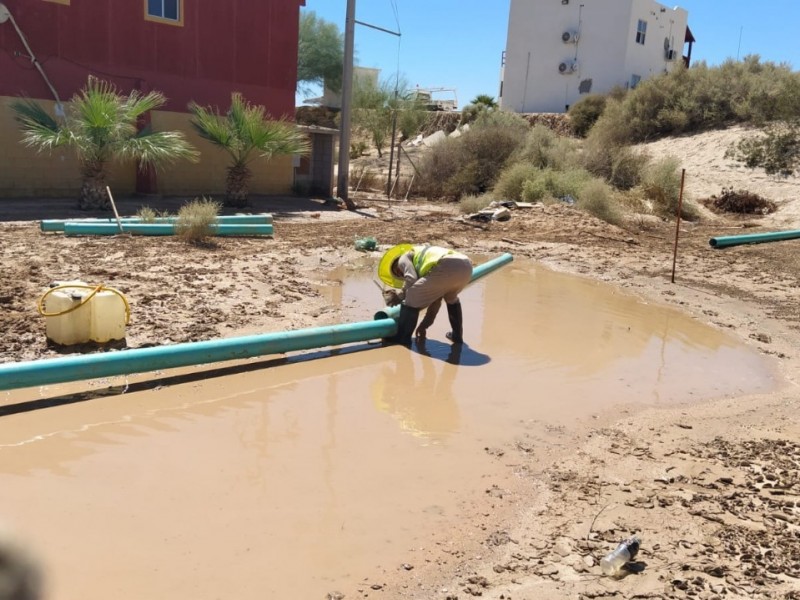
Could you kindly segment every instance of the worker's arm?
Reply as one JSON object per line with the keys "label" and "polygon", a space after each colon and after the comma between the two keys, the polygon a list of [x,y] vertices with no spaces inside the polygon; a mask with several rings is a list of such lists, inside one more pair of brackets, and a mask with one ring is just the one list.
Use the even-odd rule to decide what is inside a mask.
{"label": "worker's arm", "polygon": [[411,257],[411,254],[408,253],[401,255],[398,261],[398,265],[403,274],[404,285],[400,293],[399,291],[399,296],[404,299],[408,290],[414,285],[419,278]]}

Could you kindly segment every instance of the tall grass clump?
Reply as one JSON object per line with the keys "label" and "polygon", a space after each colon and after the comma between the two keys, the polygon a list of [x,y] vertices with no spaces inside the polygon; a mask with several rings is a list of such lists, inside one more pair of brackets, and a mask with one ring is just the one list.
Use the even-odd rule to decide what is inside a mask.
{"label": "tall grass clump", "polygon": [[618,204],[614,197],[614,192],[608,184],[599,179],[593,179],[584,186],[579,195],[576,207],[610,224],[619,225],[622,220],[622,214]]}
{"label": "tall grass clump", "polygon": [[189,243],[198,244],[204,243],[214,234],[213,227],[216,223],[222,204],[204,196],[202,199],[195,199],[180,207],[175,224],[175,232],[181,239]]}
{"label": "tall grass clump", "polygon": [[[651,163],[646,170],[642,185],[642,190],[646,199],[651,202],[654,213],[663,217],[674,218],[677,214],[680,197],[680,188],[681,176],[679,170],[679,160],[672,156]],[[699,211],[696,206],[684,199],[681,211],[681,218],[692,221],[699,219]]]}

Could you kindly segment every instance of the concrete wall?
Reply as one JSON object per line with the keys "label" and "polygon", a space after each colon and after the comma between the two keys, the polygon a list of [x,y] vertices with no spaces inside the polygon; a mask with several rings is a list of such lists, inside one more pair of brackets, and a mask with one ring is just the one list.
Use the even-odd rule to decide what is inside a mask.
{"label": "concrete wall", "polygon": [[[614,86],[630,87],[632,76],[637,75],[643,80],[671,69],[680,62],[683,51],[688,14],[684,9],[666,7],[652,0],[554,0],[547,1],[511,0],[508,34],[502,76],[500,104],[503,109],[518,112],[563,112],[585,94],[609,92]],[[643,45],[636,42],[637,25],[640,19],[648,23]],[[676,58],[667,61],[664,48],[665,37],[669,39]],[[565,43],[561,37],[566,32],[576,33],[578,37]],[[576,65],[561,72],[559,65]]]}
{"label": "concrete wall", "polygon": [[[68,148],[61,148],[49,153],[39,153],[21,143],[22,137],[9,105],[15,98],[0,97],[0,197],[76,197],[80,188],[80,166],[73,152]],[[190,116],[185,113],[158,111],[152,114],[152,128],[158,131],[175,130],[183,132],[187,138],[201,153],[200,162],[177,161],[159,170],[156,175],[157,192],[164,195],[207,195],[220,196],[224,192],[228,159],[226,154],[198,136],[189,125]],[[278,157],[269,161],[256,159],[251,165],[254,176],[249,187],[253,194],[287,194],[292,190],[292,157]],[[135,192],[137,171],[134,162],[123,164],[114,163],[110,166],[108,183],[115,194],[126,195]],[[52,114],[54,102],[40,101]]]}
{"label": "concrete wall", "polygon": [[[60,148],[48,153],[37,153],[34,149],[26,147],[22,142],[22,136],[9,105],[15,98],[0,96],[0,197],[77,197],[81,182],[79,164],[72,150]],[[111,165],[108,181],[113,190],[123,190],[128,193],[134,190],[136,176],[135,165],[131,164],[125,165]],[[39,102],[53,114],[54,101]]]}

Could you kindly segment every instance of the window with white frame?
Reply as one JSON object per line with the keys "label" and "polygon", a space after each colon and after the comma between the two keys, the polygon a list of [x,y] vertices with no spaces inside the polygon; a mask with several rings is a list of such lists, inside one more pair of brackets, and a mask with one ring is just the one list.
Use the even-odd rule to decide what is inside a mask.
{"label": "window with white frame", "polygon": [[182,7],[183,0],[145,0],[146,19],[180,24],[183,20]]}
{"label": "window with white frame", "polygon": [[643,45],[645,44],[645,40],[647,27],[647,22],[642,19],[638,20],[636,38],[636,43]]}

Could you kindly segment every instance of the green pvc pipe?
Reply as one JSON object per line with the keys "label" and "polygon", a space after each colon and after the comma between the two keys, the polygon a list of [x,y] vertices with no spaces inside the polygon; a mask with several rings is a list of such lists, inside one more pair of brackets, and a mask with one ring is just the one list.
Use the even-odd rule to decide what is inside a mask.
{"label": "green pvc pipe", "polygon": [[[273,236],[273,224],[216,224],[210,226],[214,236]],[[65,222],[64,227],[64,235],[116,235],[120,233],[119,225],[115,222],[107,223]],[[122,222],[122,232],[139,235],[160,236],[176,235],[175,224],[167,223],[128,223]]]}
{"label": "green pvc pipe", "polygon": [[[498,257],[473,268],[472,276],[469,283],[472,283],[501,267],[513,261],[513,256],[509,253],[505,253]],[[378,320],[389,318],[397,319],[401,307],[396,306],[394,307],[387,307],[375,313],[374,318]]]}
{"label": "green pvc pipe", "polygon": [[[291,331],[179,344],[91,354],[52,359],[0,364],[0,390],[6,390],[173,368],[297,351],[391,337],[397,333],[396,314],[400,308],[386,308],[383,317],[376,315],[374,321],[369,321]],[[473,269],[471,283],[513,260],[512,254],[504,254]]]}
{"label": "green pvc pipe", "polygon": [[[63,232],[65,223],[69,222],[74,223],[109,223],[116,224],[116,219],[112,217],[105,218],[65,219],[46,219],[40,221],[40,230],[44,232]],[[260,214],[224,215],[216,217],[216,222],[220,224],[269,224],[273,223],[273,218],[271,214],[265,213]],[[173,216],[167,217],[158,217],[151,221],[145,222],[159,224],[176,222],[179,217]],[[131,223],[143,223],[142,217],[121,217],[122,224]]]}
{"label": "green pvc pipe", "polygon": [[735,236],[714,237],[709,240],[710,245],[714,248],[719,249],[738,245],[764,243],[794,239],[800,238],[800,230],[787,230],[789,231],[763,233],[757,234],[750,234]]}
{"label": "green pvc pipe", "polygon": [[137,373],[266,355],[360,342],[389,337],[396,334],[397,325],[394,319],[377,320],[275,333],[100,353],[42,360],[0,364],[0,390],[5,390],[118,375]]}

